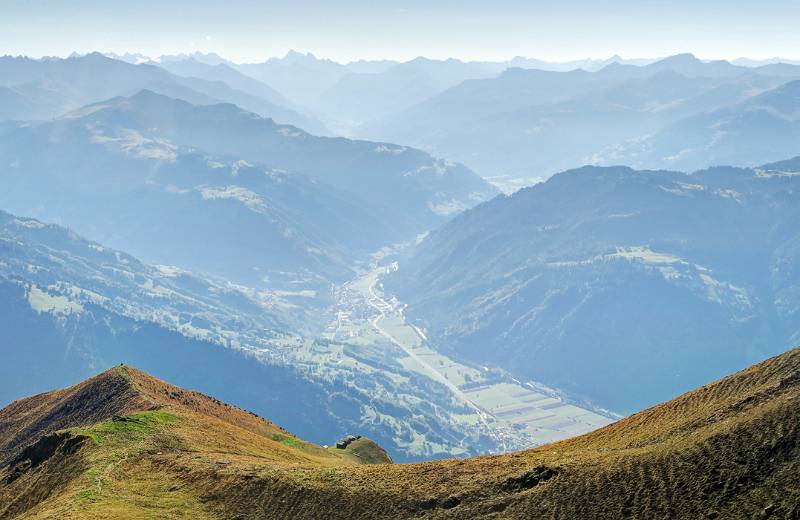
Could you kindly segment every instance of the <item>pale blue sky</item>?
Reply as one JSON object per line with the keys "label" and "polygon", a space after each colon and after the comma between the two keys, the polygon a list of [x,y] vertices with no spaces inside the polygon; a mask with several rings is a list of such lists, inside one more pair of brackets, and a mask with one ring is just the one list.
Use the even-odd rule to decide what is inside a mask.
{"label": "pale blue sky", "polygon": [[703,58],[768,57],[779,56],[800,60],[800,0],[725,1],[645,0],[570,1],[502,0],[486,1],[460,0],[421,1],[347,0],[333,1],[177,0],[0,0],[0,54],[57,55],[88,51],[139,52],[149,55],[212,50],[237,61],[260,61],[270,56],[281,55],[291,48],[342,61],[361,58],[409,59],[422,54],[431,58],[504,59],[517,55],[553,60],[607,57],[616,53],[629,57],[656,57],[691,51]]}

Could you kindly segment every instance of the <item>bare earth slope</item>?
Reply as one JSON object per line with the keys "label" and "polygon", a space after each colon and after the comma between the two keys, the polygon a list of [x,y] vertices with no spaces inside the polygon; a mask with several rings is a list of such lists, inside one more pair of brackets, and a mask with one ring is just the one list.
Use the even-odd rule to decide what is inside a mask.
{"label": "bare earth slope", "polygon": [[[203,395],[176,388],[129,368],[117,368],[72,388],[21,400],[0,411],[0,443],[5,457],[0,470],[0,518],[183,518],[650,518],[800,518],[800,348],[794,350],[584,436],[527,451],[495,456],[407,465],[361,465],[358,456],[308,444],[264,420]],[[379,447],[365,448],[362,453],[380,453]]]}

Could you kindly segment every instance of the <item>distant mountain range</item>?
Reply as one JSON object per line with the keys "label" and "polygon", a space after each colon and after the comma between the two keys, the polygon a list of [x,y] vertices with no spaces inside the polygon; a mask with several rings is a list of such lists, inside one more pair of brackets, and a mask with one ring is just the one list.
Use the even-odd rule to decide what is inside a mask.
{"label": "distant mountain range", "polygon": [[349,121],[352,125],[384,117],[415,105],[439,93],[468,79],[493,77],[507,67],[508,63],[464,62],[452,59],[439,61],[422,58],[417,58],[408,62],[395,64],[383,71],[367,73],[358,73],[350,72],[341,77],[337,82],[319,96],[311,105],[320,112],[331,116]]}
{"label": "distant mountain range", "polygon": [[263,116],[272,118],[281,123],[297,125],[311,132],[322,134],[329,133],[324,125],[314,118],[298,113],[296,108],[267,86],[223,68],[201,72],[205,78],[178,76],[149,63],[133,64],[109,58],[98,53],[64,59],[48,58],[38,60],[22,57],[0,56],[0,120],[16,119],[20,120],[51,119],[82,106],[117,96],[130,96],[143,89],[147,89],[197,104],[232,103]]}
{"label": "distant mountain range", "polygon": [[736,65],[755,67],[759,66],[779,63],[783,63],[795,65],[800,65],[800,60],[795,60],[778,57],[766,59],[752,59],[743,57],[732,60],[732,63]]}
{"label": "distant mountain range", "polygon": [[[795,109],[782,104],[785,116],[773,110],[768,117],[746,120],[744,130],[713,118],[727,119],[738,109],[751,110],[743,103],[800,78],[800,66],[790,60],[701,60],[688,53],[660,59],[623,59],[617,55],[605,60],[583,60],[559,63],[519,57],[504,61],[433,60],[421,57],[402,63],[388,60],[339,63],[292,51],[285,56],[254,64],[237,64],[213,54],[165,56],[148,61],[136,54],[124,58],[132,62],[156,65],[187,79],[223,82],[236,91],[293,111],[310,120],[283,120],[317,135],[330,133],[398,143],[462,162],[488,178],[507,180],[507,189],[541,180],[558,171],[587,164],[604,165],[624,164],[644,168],[696,169],[721,164],[753,166],[797,153],[791,129],[784,134],[784,119],[791,119]],[[0,96],[8,114],[28,111],[28,101],[12,90]],[[271,111],[238,103],[241,107],[263,114]],[[747,142],[747,130],[764,136]],[[189,98],[188,94],[164,92],[169,95]],[[726,131],[715,130],[717,123],[726,127]]]}
{"label": "distant mountain range", "polygon": [[335,84],[349,72],[347,66],[327,59],[320,59],[309,53],[305,54],[293,51],[289,51],[283,58],[271,58],[262,63],[241,64],[237,66],[240,71],[271,86],[293,101],[310,107],[316,99]]}
{"label": "distant mountain range", "polygon": [[800,140],[800,80],[795,80],[740,102],[680,120],[660,129],[651,135],[624,145],[613,150],[613,161],[640,167],[667,167],[689,170],[703,167],[709,164],[729,164],[756,165],[798,152]]}
{"label": "distant mountain range", "polygon": [[496,194],[490,186],[463,166],[434,159],[421,151],[387,144],[316,137],[294,127],[281,125],[230,105],[197,106],[144,90],[131,98],[117,98],[79,110],[48,123],[9,125],[0,141],[0,207],[50,221],[67,223],[81,233],[154,262],[171,264],[214,273],[245,283],[278,283],[282,280],[341,280],[349,277],[355,259],[391,243],[411,239],[458,212]]}
{"label": "distant mountain range", "polygon": [[[379,104],[381,92],[386,87],[385,96],[395,93],[409,99],[419,98],[426,93],[438,92],[465,79],[484,77],[498,74],[508,68],[515,67],[565,71],[577,69],[595,70],[612,63],[645,64],[655,60],[638,59],[626,60],[618,56],[603,60],[580,60],[565,62],[551,62],[518,56],[506,61],[464,61],[456,59],[436,60],[420,57],[404,62],[393,60],[362,60],[343,63],[319,58],[312,54],[290,50],[285,56],[271,58],[261,63],[248,63],[238,64],[214,54],[199,53],[167,56],[151,59],[141,55],[111,56],[135,63],[154,61],[169,69],[169,63],[190,60],[212,65],[226,64],[274,87],[291,99],[304,105],[317,107],[334,104],[337,98],[349,103],[360,93],[369,95],[371,104],[385,111],[390,108]],[[340,115],[370,115],[362,107],[354,104],[345,108],[333,106]],[[402,106],[402,101],[386,99],[384,103]],[[415,91],[408,93],[402,90],[410,87]],[[423,82],[417,86],[415,80]]]}
{"label": "distant mountain range", "polygon": [[432,233],[400,261],[400,269],[385,279],[386,288],[409,305],[406,313],[441,350],[458,359],[505,368],[521,380],[536,380],[563,390],[572,396],[621,413],[631,412],[773,354],[800,341],[798,283],[800,259],[800,162],[796,159],[752,169],[717,167],[688,174],[666,171],[637,171],[624,167],[586,167],[557,174],[548,181],[468,210]]}
{"label": "distant mountain range", "polygon": [[587,60],[559,63],[519,57],[506,61],[463,61],[455,59],[435,60],[419,57],[406,62],[389,61],[362,61],[343,64],[317,58],[313,55],[290,51],[285,57],[272,59],[260,64],[230,65],[245,73],[273,86],[290,98],[311,108],[321,115],[331,127],[349,134],[358,125],[404,110],[466,80],[493,77],[507,69],[515,67],[551,70],[595,69],[611,63],[646,63],[647,60],[624,60],[617,56],[604,60]]}
{"label": "distant mountain range", "polygon": [[[594,72],[580,70],[561,72],[510,68],[495,78],[468,80],[405,110],[362,125],[354,134],[411,145],[464,162],[486,176],[507,175],[542,179],[559,170],[589,163],[610,165],[632,163],[646,167],[704,167],[716,164],[754,165],[795,154],[799,151],[781,142],[768,146],[765,139],[748,144],[733,132],[727,137],[731,147],[750,147],[752,153],[733,156],[697,153],[695,162],[671,164],[670,155],[649,157],[639,163],[633,151],[641,145],[653,150],[678,148],[680,140],[671,138],[670,125],[692,125],[691,118],[729,107],[734,111],[736,105],[800,77],[800,67],[787,64],[772,64],[744,68],[724,61],[704,62],[691,55],[679,55],[642,66],[614,63]],[[797,109],[783,105],[789,116]],[[765,134],[773,133],[775,129],[766,126]]]}
{"label": "distant mountain range", "polygon": [[158,62],[147,62],[153,65],[161,67],[177,76],[196,78],[212,81],[220,81],[235,89],[265,100],[280,106],[290,106],[291,102],[270,86],[243,74],[226,63],[221,63],[214,65],[207,64],[194,58],[188,58],[180,60],[169,60]]}

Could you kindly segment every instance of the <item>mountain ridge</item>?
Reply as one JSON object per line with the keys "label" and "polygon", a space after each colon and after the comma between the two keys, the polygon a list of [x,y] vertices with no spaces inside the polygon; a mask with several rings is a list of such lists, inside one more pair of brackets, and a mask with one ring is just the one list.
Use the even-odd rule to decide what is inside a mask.
{"label": "mountain ridge", "polygon": [[[215,77],[208,79],[178,76],[152,63],[133,64],[110,58],[99,52],[62,59],[33,60],[28,58],[0,57],[0,84],[13,90],[14,94],[29,101],[31,112],[0,113],[0,119],[46,120],[59,116],[68,111],[115,96],[128,96],[143,88],[149,88],[168,95],[174,95],[195,103],[211,104],[221,102],[235,103],[245,109],[289,123],[300,125],[309,131],[324,134],[329,133],[322,123],[299,112],[280,97],[271,95],[266,98],[238,90]],[[5,106],[0,98],[0,109]]]}
{"label": "mountain ridge", "polygon": [[[600,407],[624,414],[665,399],[669,392],[690,387],[773,354],[774,345],[793,343],[800,337],[794,321],[796,244],[798,234],[794,186],[800,176],[758,169],[719,167],[688,174],[668,171],[639,171],[626,167],[584,167],[553,175],[548,181],[493,200],[465,212],[432,233],[399,259],[399,269],[384,279],[386,289],[408,305],[405,313],[442,351],[459,358],[504,368],[522,380],[536,380]],[[699,361],[713,355],[713,366]]]}
{"label": "mountain ridge", "polygon": [[[390,518],[559,517],[601,518],[630,516],[654,518],[751,518],[758,515],[785,519],[800,513],[800,492],[792,483],[800,466],[800,411],[795,402],[800,396],[800,349],[795,349],[583,436],[528,451],[485,457],[404,465],[364,465],[347,453],[310,445],[269,422],[192,391],[176,388],[129,367],[119,366],[72,388],[31,397],[0,410],[0,445],[7,446],[14,432],[31,430],[13,421],[28,407],[37,416],[74,406],[83,397],[83,420],[50,423],[53,429],[22,435],[0,469],[0,497],[10,497],[0,517],[61,515],[62,519],[90,517],[99,510],[112,519],[140,513],[170,517],[191,511],[196,518],[319,518]],[[93,384],[113,400],[86,399]],[[108,464],[121,466],[111,477],[101,470]],[[230,444],[224,435],[234,435],[237,442]],[[53,480],[54,470],[61,471],[61,479]],[[17,494],[23,485],[30,493]]]}
{"label": "mountain ridge", "polygon": [[[0,211],[0,328],[6,348],[0,368],[0,403],[70,384],[124,361],[181,386],[191,387],[264,415],[317,444],[329,443],[348,431],[358,432],[381,443],[396,460],[407,461],[468,453],[475,454],[501,449],[492,430],[462,420],[465,406],[437,381],[398,362],[403,351],[386,343],[356,344],[349,335],[328,333],[337,311],[327,306],[329,296],[291,286],[283,290],[273,287],[255,288],[168,265],[148,265],[130,254],[84,239],[69,229]],[[518,446],[529,446],[520,435]]]}
{"label": "mountain ridge", "polygon": [[[298,278],[347,279],[357,259],[389,244],[410,240],[457,212],[497,193],[491,186],[465,167],[429,156],[423,152],[389,144],[318,137],[292,126],[279,124],[230,104],[196,105],[144,90],[131,97],[121,97],[94,104],[49,122],[4,127],[0,153],[3,157],[0,203],[11,212],[69,224],[80,233],[114,247],[127,250],[151,262],[170,264],[222,275],[230,279],[264,283],[265,277],[286,278],[283,273],[299,273]],[[207,250],[200,229],[219,238],[218,248]],[[254,244],[249,238],[257,235],[262,239]]]}
{"label": "mountain ridge", "polygon": [[[695,169],[720,164],[759,164],[797,153],[785,140],[771,147],[766,138],[759,142],[763,151],[769,150],[772,155],[747,158],[715,156],[698,147],[694,163],[637,161],[649,157],[639,150],[652,142],[654,147],[680,141],[679,135],[671,140],[659,133],[678,121],[728,107],[800,77],[800,67],[786,64],[742,67],[724,61],[704,62],[691,55],[678,55],[641,66],[613,63],[599,70],[548,71],[522,68],[509,68],[492,78],[467,80],[406,109],[365,122],[353,131],[356,136],[382,139],[424,149],[462,162],[489,177],[505,176],[543,180],[556,172],[586,164],[609,165],[624,163],[643,168]],[[749,135],[735,127],[724,134],[736,146],[746,149]],[[714,131],[713,121],[694,132],[709,141],[724,131]],[[749,124],[756,134],[758,120]],[[770,135],[780,138],[777,131]]]}
{"label": "mountain ridge", "polygon": [[614,160],[623,161],[637,167],[665,167],[688,170],[696,169],[716,164],[735,164],[754,167],[769,161],[774,161],[796,151],[795,143],[800,135],[800,80],[795,79],[769,90],[759,93],[733,104],[678,120],[647,137],[621,146],[614,150]]}

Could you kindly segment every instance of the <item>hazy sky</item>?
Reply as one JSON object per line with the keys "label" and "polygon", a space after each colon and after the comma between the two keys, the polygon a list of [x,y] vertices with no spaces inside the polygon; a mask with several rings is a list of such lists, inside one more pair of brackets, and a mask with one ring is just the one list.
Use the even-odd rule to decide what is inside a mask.
{"label": "hazy sky", "polygon": [[365,0],[311,1],[191,0],[0,0],[0,54],[65,55],[73,51],[138,52],[153,56],[165,53],[212,51],[237,61],[258,61],[295,49],[342,61],[361,58],[407,59],[422,55],[434,58],[504,59],[518,55],[553,60],[607,57],[616,53],[626,57],[656,57],[691,51],[703,58],[770,57],[800,58],[800,0],[672,0],[572,0],[552,1],[494,0],[490,1],[456,0],[401,1]]}

